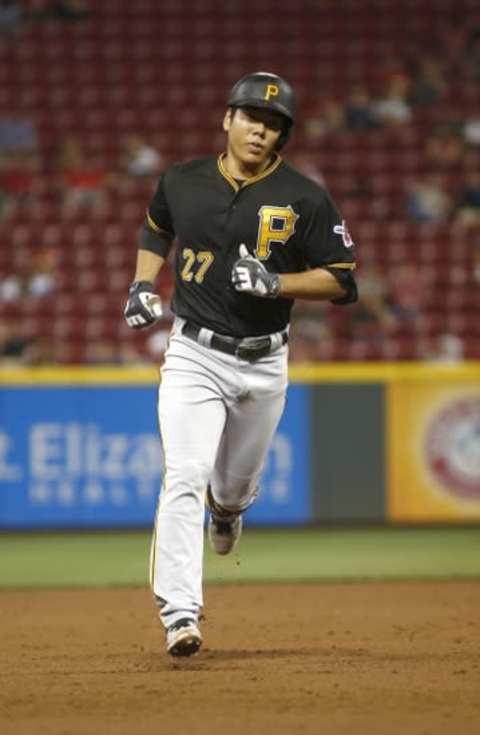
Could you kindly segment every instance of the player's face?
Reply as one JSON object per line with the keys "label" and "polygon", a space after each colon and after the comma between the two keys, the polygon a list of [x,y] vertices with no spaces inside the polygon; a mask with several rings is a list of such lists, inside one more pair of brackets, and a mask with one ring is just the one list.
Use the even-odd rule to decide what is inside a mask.
{"label": "player's face", "polygon": [[283,130],[283,119],[281,115],[267,109],[253,108],[247,107],[227,110],[224,120],[223,126],[228,135],[228,142],[229,150],[245,166],[254,169],[260,169],[268,161]]}

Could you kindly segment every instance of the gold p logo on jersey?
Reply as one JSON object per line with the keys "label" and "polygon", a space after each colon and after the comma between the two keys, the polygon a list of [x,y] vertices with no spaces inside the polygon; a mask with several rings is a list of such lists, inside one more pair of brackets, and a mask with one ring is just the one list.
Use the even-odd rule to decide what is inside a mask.
{"label": "gold p logo on jersey", "polygon": [[259,260],[266,260],[270,255],[270,246],[273,244],[285,244],[295,232],[295,226],[299,216],[294,211],[291,205],[284,207],[265,205],[259,209],[258,215],[260,219],[257,240],[257,245],[255,253]]}
{"label": "gold p logo on jersey", "polygon": [[274,97],[278,96],[279,92],[279,88],[278,86],[273,84],[270,84],[265,87],[267,88],[266,89],[264,98],[267,102],[270,98],[270,97]]}

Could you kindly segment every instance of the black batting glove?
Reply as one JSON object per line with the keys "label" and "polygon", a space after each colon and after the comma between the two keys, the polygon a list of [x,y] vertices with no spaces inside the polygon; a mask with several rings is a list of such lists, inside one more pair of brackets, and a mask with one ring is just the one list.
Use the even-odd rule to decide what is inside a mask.
{"label": "black batting glove", "polygon": [[237,291],[265,298],[278,298],[280,287],[280,279],[278,274],[270,273],[258,259],[251,255],[244,244],[240,244],[239,251],[240,258],[235,262],[233,266],[231,279],[234,287]]}
{"label": "black batting glove", "polygon": [[134,329],[141,329],[150,326],[162,317],[163,311],[160,297],[153,292],[153,283],[145,281],[133,282],[129,289],[129,294],[127,302],[124,309],[124,316],[128,326]]}

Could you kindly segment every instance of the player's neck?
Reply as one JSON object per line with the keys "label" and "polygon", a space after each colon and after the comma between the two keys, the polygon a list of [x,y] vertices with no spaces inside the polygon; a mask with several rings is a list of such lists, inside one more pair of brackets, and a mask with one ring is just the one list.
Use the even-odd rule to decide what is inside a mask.
{"label": "player's neck", "polygon": [[231,177],[238,181],[244,181],[258,175],[270,166],[274,158],[274,155],[270,156],[263,162],[259,165],[249,165],[244,162],[233,154],[232,150],[228,149],[223,159],[223,166]]}

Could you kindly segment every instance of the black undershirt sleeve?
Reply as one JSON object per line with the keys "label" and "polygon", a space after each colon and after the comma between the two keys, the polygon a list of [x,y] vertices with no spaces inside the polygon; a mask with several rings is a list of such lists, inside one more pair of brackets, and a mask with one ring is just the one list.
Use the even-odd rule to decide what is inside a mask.
{"label": "black undershirt sleeve", "polygon": [[159,178],[155,192],[147,210],[144,222],[140,233],[139,242],[139,248],[152,252],[164,258],[168,256],[170,250],[174,239],[174,229],[166,192],[167,186],[167,182],[171,177],[171,170],[167,170]]}
{"label": "black undershirt sleeve", "polygon": [[140,232],[139,243],[139,248],[150,251],[164,258],[168,256],[173,241],[171,236],[163,232],[156,232],[150,228],[147,222],[145,222]]}
{"label": "black undershirt sleeve", "polygon": [[350,270],[332,267],[325,267],[336,279],[340,286],[346,290],[345,296],[332,300],[332,303],[342,305],[356,302],[358,299],[358,291],[356,282]]}

